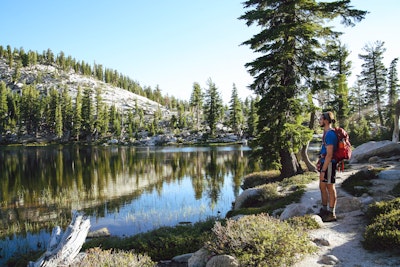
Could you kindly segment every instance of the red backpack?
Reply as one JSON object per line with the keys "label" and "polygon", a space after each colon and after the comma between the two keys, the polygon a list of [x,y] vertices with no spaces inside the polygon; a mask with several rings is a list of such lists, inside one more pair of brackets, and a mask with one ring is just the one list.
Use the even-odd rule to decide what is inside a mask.
{"label": "red backpack", "polygon": [[342,128],[338,127],[336,127],[333,129],[338,139],[338,144],[333,156],[337,163],[341,162],[341,167],[338,163],[338,169],[343,171],[344,167],[344,160],[349,160],[351,157],[352,151],[348,133]]}

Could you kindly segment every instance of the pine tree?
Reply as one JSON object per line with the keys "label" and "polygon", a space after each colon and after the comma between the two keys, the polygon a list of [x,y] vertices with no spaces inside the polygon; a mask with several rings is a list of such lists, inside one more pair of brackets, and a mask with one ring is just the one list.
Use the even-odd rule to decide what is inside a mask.
{"label": "pine tree", "polygon": [[24,123],[25,129],[28,134],[36,134],[39,126],[40,117],[39,92],[33,85],[26,85],[22,87],[21,108],[21,118]]}
{"label": "pine tree", "polygon": [[6,85],[2,80],[0,83],[0,139],[1,141],[1,137],[5,132],[6,127],[8,123],[8,111],[7,94],[7,90]]}
{"label": "pine tree", "polygon": [[73,119],[73,134],[76,140],[79,141],[80,133],[81,133],[82,121],[82,91],[80,86],[78,86],[77,93],[76,97],[75,104]]}
{"label": "pine tree", "polygon": [[259,121],[258,115],[257,104],[259,100],[259,97],[255,98],[257,99],[251,99],[250,105],[250,109],[248,117],[248,132],[250,136],[254,137],[257,135],[257,131],[258,119]]}
{"label": "pine tree", "polygon": [[62,117],[63,127],[62,125],[63,131],[68,132],[68,136],[70,136],[72,128],[73,122],[73,112],[72,99],[70,95],[67,87],[64,87],[62,92],[60,102],[61,100],[61,105]]}
{"label": "pine tree", "polygon": [[230,125],[236,134],[241,135],[241,132],[243,125],[244,118],[243,117],[242,104],[238,96],[238,94],[237,89],[235,84],[233,84],[232,94],[231,97],[229,111],[230,109]]}
{"label": "pine tree", "polygon": [[334,111],[336,111],[336,120],[342,127],[346,127],[348,122],[349,110],[350,109],[348,100],[349,96],[349,92],[347,82],[347,78],[351,73],[351,62],[347,60],[350,53],[345,45],[342,45],[340,41],[334,41],[328,42],[327,49],[328,57],[330,68],[333,73],[333,77],[332,81],[334,90],[333,99],[331,102]]}
{"label": "pine tree", "polygon": [[280,168],[282,177],[290,177],[302,171],[295,154],[298,150],[312,138],[311,131],[301,124],[300,118],[304,112],[300,98],[304,90],[300,83],[305,79],[309,79],[312,68],[326,60],[321,53],[322,41],[340,34],[324,23],[341,16],[345,25],[353,25],[353,21],[362,20],[366,12],[351,9],[348,1],[320,2],[313,0],[249,0],[244,2],[244,8],[252,8],[239,18],[247,21],[247,25],[255,24],[260,27],[261,32],[242,44],[249,45],[252,50],[263,55],[246,65],[254,79],[250,87],[257,94],[261,96],[258,108],[259,121],[258,128],[259,134],[254,145],[261,148],[254,152],[263,160],[265,167],[271,167]]}
{"label": "pine tree", "polygon": [[55,120],[55,133],[58,138],[61,138],[63,134],[63,123],[62,116],[63,118],[62,111],[62,106],[60,102],[58,102],[56,107]]}
{"label": "pine tree", "polygon": [[82,131],[81,131],[88,140],[91,141],[92,135],[94,128],[94,110],[92,96],[92,89],[88,87],[86,87],[83,92],[82,103]]}
{"label": "pine tree", "polygon": [[199,84],[200,83],[195,82],[193,85],[193,88],[192,93],[190,99],[190,106],[193,108],[196,115],[196,130],[199,130],[200,128],[201,118],[203,102],[203,96],[201,88]]}
{"label": "pine tree", "polygon": [[369,104],[373,104],[375,105],[380,125],[384,125],[383,109],[382,106],[384,97],[387,91],[386,88],[387,69],[385,67],[383,63],[383,55],[386,50],[384,47],[384,42],[380,41],[376,41],[373,45],[367,45],[362,49],[367,53],[358,55],[364,62],[362,65],[361,80],[362,84],[366,87],[367,97]]}
{"label": "pine tree", "polygon": [[208,88],[206,91],[204,108],[206,120],[207,123],[210,128],[210,135],[214,137],[216,130],[216,126],[220,118],[222,107],[222,100],[218,91],[218,89],[214,83],[212,82],[211,77],[207,82]]}
{"label": "pine tree", "polygon": [[387,126],[393,129],[394,123],[395,113],[395,109],[396,103],[398,99],[399,91],[400,86],[399,83],[397,68],[398,58],[396,58],[391,61],[389,69],[388,80],[388,106],[387,108],[388,112],[387,116],[388,120]]}

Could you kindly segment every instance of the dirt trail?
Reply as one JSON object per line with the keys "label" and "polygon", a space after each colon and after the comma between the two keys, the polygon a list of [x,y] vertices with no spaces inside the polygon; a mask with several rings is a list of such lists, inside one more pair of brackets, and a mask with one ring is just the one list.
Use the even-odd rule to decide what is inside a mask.
{"label": "dirt trail", "polygon": [[[337,209],[337,217],[339,219],[335,222],[325,223],[323,228],[311,231],[310,234],[314,239],[326,240],[330,243],[325,245],[319,244],[319,250],[314,254],[307,257],[294,267],[312,267],[329,266],[360,267],[400,266],[400,255],[393,255],[387,252],[372,252],[364,249],[361,243],[366,223],[362,210],[360,210],[344,213]],[[301,203],[307,207],[312,207],[317,212],[319,208],[320,198],[320,192],[318,186],[318,180],[308,185],[307,191],[302,198]],[[338,174],[336,187],[338,195],[338,203],[342,197],[349,196],[341,187],[341,183],[348,177],[362,168],[366,168],[366,165],[356,165],[350,170],[346,170]],[[393,187],[394,183],[398,183],[400,181],[380,180],[376,180],[372,189],[374,192],[373,196],[390,191]],[[325,259],[329,255],[334,255],[339,261],[338,263],[330,264]]]}

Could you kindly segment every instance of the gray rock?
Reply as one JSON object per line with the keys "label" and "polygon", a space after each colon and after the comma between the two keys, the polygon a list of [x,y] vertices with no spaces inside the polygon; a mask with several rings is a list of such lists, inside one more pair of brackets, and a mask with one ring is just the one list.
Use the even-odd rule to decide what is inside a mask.
{"label": "gray rock", "polygon": [[316,244],[320,246],[330,246],[330,242],[327,239],[323,238],[316,238],[312,241]]}
{"label": "gray rock", "polygon": [[209,251],[203,248],[201,248],[201,249],[197,251],[189,258],[188,263],[188,267],[206,267],[207,262],[208,260],[212,255]]}
{"label": "gray rock", "polygon": [[294,203],[287,206],[280,216],[280,220],[284,220],[297,216],[301,216],[305,215],[307,211],[307,207],[301,204]]}
{"label": "gray rock", "polygon": [[213,257],[207,262],[206,267],[236,267],[240,266],[238,260],[232,256],[228,255],[218,255]]}
{"label": "gray rock", "polygon": [[378,174],[378,178],[380,179],[389,180],[400,180],[400,170],[396,170],[397,169],[393,170],[386,170],[382,171]]}
{"label": "gray rock", "polygon": [[172,258],[172,262],[181,263],[185,263],[187,264],[189,259],[193,256],[193,253],[189,253],[187,254],[179,255]]}
{"label": "gray rock", "polygon": [[250,188],[245,190],[236,198],[234,208],[234,210],[240,209],[247,198],[252,197],[259,195],[261,190],[256,188]]}
{"label": "gray rock", "polygon": [[105,227],[104,228],[98,229],[99,230],[89,232],[87,236],[89,238],[94,238],[105,237],[109,237],[110,235],[110,234],[109,230]]}
{"label": "gray rock", "polygon": [[323,255],[321,259],[321,263],[323,264],[330,265],[335,265],[340,263],[340,261],[336,256],[332,255]]}
{"label": "gray rock", "polygon": [[343,213],[355,211],[361,209],[362,205],[361,201],[358,198],[354,197],[343,197],[338,199],[336,209],[336,213]]}
{"label": "gray rock", "polygon": [[387,158],[395,156],[400,154],[400,144],[387,140],[383,141],[378,141],[380,142],[373,141],[365,143],[355,148],[352,152],[352,157],[349,163],[356,163],[365,162],[369,160],[370,158],[374,157]]}

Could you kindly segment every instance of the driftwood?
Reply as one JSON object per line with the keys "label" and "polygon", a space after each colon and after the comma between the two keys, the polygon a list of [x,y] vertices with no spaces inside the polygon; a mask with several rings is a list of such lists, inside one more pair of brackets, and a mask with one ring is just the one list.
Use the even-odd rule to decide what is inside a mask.
{"label": "driftwood", "polygon": [[78,254],[84,242],[89,231],[90,225],[90,220],[77,212],[74,212],[72,220],[66,231],[62,234],[61,228],[58,226],[55,227],[52,232],[51,238],[46,251],[36,262],[29,262],[29,267],[42,267],[67,266],[72,263],[74,259]]}

